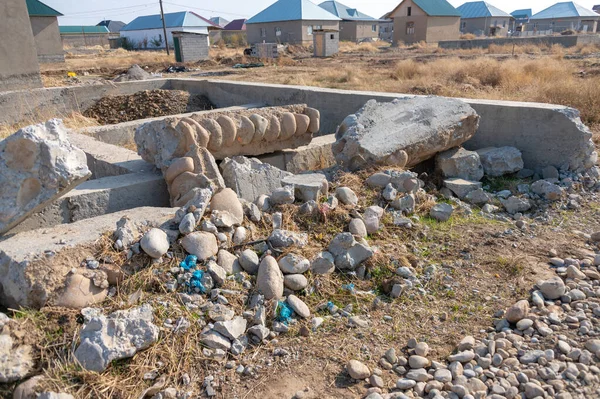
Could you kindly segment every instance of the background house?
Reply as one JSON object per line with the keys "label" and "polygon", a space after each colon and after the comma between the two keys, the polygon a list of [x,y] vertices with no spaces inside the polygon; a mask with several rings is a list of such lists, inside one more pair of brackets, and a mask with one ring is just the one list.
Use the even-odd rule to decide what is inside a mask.
{"label": "background house", "polygon": [[36,46],[38,61],[42,63],[64,62],[64,52],[58,25],[58,17],[64,15],[56,10],[37,0],[26,0],[26,4],[30,22]]}
{"label": "background house", "polygon": [[229,24],[230,21],[219,16],[215,17],[213,17],[209,19],[210,22],[223,28],[228,24]]}
{"label": "background house", "polygon": [[393,42],[395,46],[401,43],[414,43],[422,41],[429,43],[436,43],[443,40],[458,40],[460,36],[460,20],[461,14],[451,4],[444,0],[402,0],[398,6],[391,12],[391,16],[394,21],[394,37]]}
{"label": "background house", "polygon": [[339,18],[308,0],[279,0],[254,16],[246,21],[246,30],[249,44],[265,42],[270,43],[284,43],[309,45],[313,43],[313,30],[327,29],[332,30],[339,30]]}
{"label": "background house", "polygon": [[125,23],[121,21],[109,20],[104,20],[100,22],[95,26],[103,26],[105,27],[109,30],[111,38],[116,37],[118,38],[120,35],[119,33],[122,28],[126,25]]}
{"label": "background house", "polygon": [[462,34],[469,33],[479,36],[505,36],[512,27],[511,24],[512,16],[509,14],[484,1],[466,2],[456,9],[461,13],[461,21],[460,30]]}
{"label": "background house", "polygon": [[109,46],[109,32],[108,28],[101,26],[81,26],[59,26],[59,29],[63,47],[74,47],[95,46],[99,45],[102,46]]}
{"label": "background house", "polygon": [[321,3],[319,6],[329,12],[341,19],[340,23],[339,40],[344,41],[359,41],[367,39],[373,39],[378,38],[379,30],[379,22],[372,17],[361,12],[356,9],[347,6],[334,0],[330,0]]}
{"label": "background house", "polygon": [[379,36],[380,40],[384,40],[392,43],[393,37],[393,24],[394,24],[393,20],[390,16],[392,12],[388,12],[381,17],[378,22],[379,24]]}
{"label": "background house", "polygon": [[526,29],[526,25],[528,24],[530,19],[532,15],[532,9],[520,9],[512,12],[511,15],[513,18],[513,25],[512,27],[513,35],[518,35]]}
{"label": "background house", "polygon": [[530,18],[530,22],[527,26],[527,31],[550,31],[558,33],[568,30],[588,32],[596,32],[598,22],[600,15],[573,2],[560,2],[534,15]]}
{"label": "background house", "polygon": [[[159,13],[155,15],[141,16],[136,18],[120,30],[120,36],[136,48],[141,49],[152,49],[165,48],[165,42],[162,19]],[[182,12],[168,13],[164,14],[165,23],[167,32],[167,39],[170,47],[173,47],[173,41],[172,32],[177,31],[194,32],[208,35],[210,30],[221,30],[221,27],[193,12],[187,11]]]}
{"label": "background house", "polygon": [[213,43],[218,43],[222,41],[224,44],[231,45],[236,45],[241,46],[247,44],[246,23],[246,19],[236,19],[224,26],[222,30],[217,30],[210,32],[210,41]]}

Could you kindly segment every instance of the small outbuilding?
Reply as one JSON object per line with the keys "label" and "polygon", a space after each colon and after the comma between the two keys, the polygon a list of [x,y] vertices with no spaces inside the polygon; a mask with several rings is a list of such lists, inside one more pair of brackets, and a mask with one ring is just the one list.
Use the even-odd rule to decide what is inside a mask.
{"label": "small outbuilding", "polygon": [[313,33],[313,39],[314,57],[330,57],[338,53],[339,51],[340,32],[335,30],[314,30]]}
{"label": "small outbuilding", "polygon": [[37,0],[26,0],[27,9],[32,30],[36,46],[38,61],[41,63],[65,62],[63,46],[59,30],[58,17],[64,15],[56,10]]}
{"label": "small outbuilding", "polygon": [[173,45],[173,38],[172,34],[174,31],[185,32],[195,32],[208,35],[210,31],[217,30],[221,30],[222,28],[209,20],[191,11],[181,11],[183,12],[167,13],[163,15],[167,33],[167,38],[164,37],[163,22],[160,14],[141,16],[136,18],[120,30],[120,35],[123,40],[127,41],[129,45],[139,49],[164,49],[166,40],[171,48]]}
{"label": "small outbuilding", "polygon": [[464,34],[469,33],[478,36],[506,36],[511,26],[511,21],[513,17],[511,15],[484,1],[475,1],[462,4],[457,9],[461,14],[461,22],[460,31]]}
{"label": "small outbuilding", "polygon": [[518,36],[521,32],[525,31],[530,19],[533,14],[531,9],[520,9],[512,12],[511,15],[513,18],[513,23],[512,30],[514,35]]}
{"label": "small outbuilding", "polygon": [[335,0],[327,0],[318,5],[320,7],[341,19],[339,31],[339,40],[357,42],[367,39],[374,39],[378,38],[379,30],[379,26],[378,21],[374,18],[361,12],[355,8],[347,6]]}
{"label": "small outbuilding", "polygon": [[527,27],[527,31],[545,31],[559,33],[570,30],[577,32],[583,32],[592,33],[596,31],[600,15],[591,10],[572,2],[560,2],[532,16]]}
{"label": "small outbuilding", "polygon": [[334,15],[308,0],[279,0],[246,21],[246,30],[249,44],[265,42],[270,43],[283,43],[309,45],[313,43],[313,31],[327,29],[339,30],[340,18]]}
{"label": "small outbuilding", "polygon": [[460,21],[461,15],[459,11],[455,8],[446,0],[402,0],[398,6],[392,11],[390,16],[394,21],[394,35],[393,44],[398,45],[402,43],[410,44],[419,42],[436,43],[445,40],[458,40],[460,36]]}
{"label": "small outbuilding", "polygon": [[172,31],[176,62],[194,62],[209,59],[209,50],[210,46],[209,41],[209,35],[204,33],[180,31]]}

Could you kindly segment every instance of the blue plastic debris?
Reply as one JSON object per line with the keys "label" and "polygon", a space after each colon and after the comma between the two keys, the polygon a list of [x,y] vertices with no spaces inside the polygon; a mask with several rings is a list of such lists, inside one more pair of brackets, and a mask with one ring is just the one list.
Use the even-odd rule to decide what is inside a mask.
{"label": "blue plastic debris", "polygon": [[342,289],[344,289],[350,291],[352,293],[356,292],[355,291],[355,285],[351,283],[350,284],[346,284],[342,285]]}
{"label": "blue plastic debris", "polygon": [[327,304],[327,308],[331,313],[332,309],[335,309],[336,307],[336,306],[333,302],[329,301]]}
{"label": "blue plastic debris", "polygon": [[196,270],[192,273],[192,277],[190,279],[190,284],[191,288],[195,289],[197,288],[200,292],[200,293],[204,294],[206,293],[206,289],[204,285],[203,285],[201,281],[204,276],[204,271],[202,270]]}
{"label": "blue plastic debris", "polygon": [[189,255],[181,262],[180,263],[180,267],[184,269],[185,271],[189,271],[191,269],[196,267],[198,258],[194,255]]}
{"label": "blue plastic debris", "polygon": [[287,303],[279,301],[278,304],[276,311],[277,316],[276,320],[283,323],[287,325],[291,318],[293,311],[289,305]]}

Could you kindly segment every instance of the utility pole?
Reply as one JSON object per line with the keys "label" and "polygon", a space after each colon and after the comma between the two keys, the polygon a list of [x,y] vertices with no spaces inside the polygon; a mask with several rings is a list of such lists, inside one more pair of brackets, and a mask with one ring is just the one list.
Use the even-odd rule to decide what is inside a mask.
{"label": "utility pole", "polygon": [[167,55],[170,55],[170,52],[169,47],[167,34],[166,25],[164,17],[163,5],[162,0],[159,0],[160,6],[162,23],[166,49],[167,53]]}

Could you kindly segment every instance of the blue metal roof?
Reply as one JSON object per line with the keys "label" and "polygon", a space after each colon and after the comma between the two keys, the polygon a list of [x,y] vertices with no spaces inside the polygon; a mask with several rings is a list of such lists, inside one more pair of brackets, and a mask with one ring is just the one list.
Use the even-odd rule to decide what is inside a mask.
{"label": "blue metal roof", "polygon": [[[167,28],[196,27],[217,27],[219,26],[209,21],[190,11],[185,11],[181,12],[169,13],[164,14],[165,22]],[[161,29],[163,25],[160,14],[156,14],[157,15],[141,16],[136,18],[128,24],[123,27],[120,31],[127,31],[151,29]]]}
{"label": "blue metal roof", "polygon": [[[415,4],[429,16],[455,16],[460,17],[461,15],[459,11],[451,5],[448,1],[444,0],[413,0],[414,5]],[[403,3],[401,2],[396,8]]]}
{"label": "blue metal roof", "polygon": [[334,0],[330,0],[319,4],[319,6],[329,12],[343,20],[374,20],[374,18],[361,12],[354,8],[345,5]]}
{"label": "blue metal roof", "polygon": [[108,34],[110,32],[107,27],[101,26],[84,26],[78,25],[76,26],[72,25],[67,26],[59,26],[59,34],[96,34],[100,33],[100,34],[104,33]]}
{"label": "blue metal roof", "polygon": [[246,24],[264,23],[284,21],[303,20],[339,21],[339,18],[308,0],[279,0],[265,9],[246,21]]}
{"label": "blue metal roof", "polygon": [[532,15],[532,9],[519,9],[521,10],[516,10],[511,13],[512,16],[516,18],[530,18]]}
{"label": "blue metal roof", "polygon": [[511,17],[511,15],[484,1],[475,1],[473,2],[467,2],[456,8],[461,14],[461,18],[465,19],[474,18],[497,17]]}
{"label": "blue metal roof", "polygon": [[594,17],[598,18],[600,15],[591,10],[585,8],[573,2],[561,2],[554,5],[532,16],[530,20],[551,19],[579,17]]}

